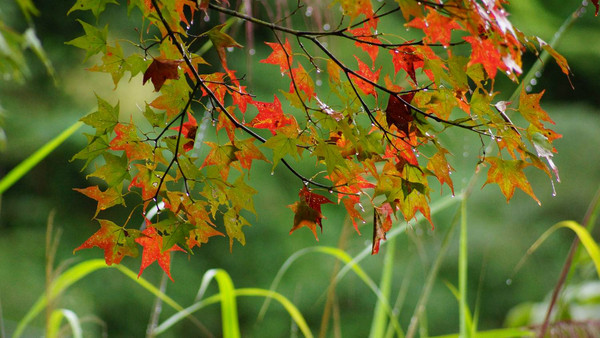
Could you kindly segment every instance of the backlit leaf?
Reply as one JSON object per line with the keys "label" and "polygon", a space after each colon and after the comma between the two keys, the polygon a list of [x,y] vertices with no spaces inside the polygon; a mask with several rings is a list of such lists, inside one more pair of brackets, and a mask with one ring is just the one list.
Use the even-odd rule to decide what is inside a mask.
{"label": "backlit leaf", "polygon": [[135,241],[143,247],[142,256],[142,260],[140,270],[138,276],[139,277],[145,269],[154,262],[157,261],[159,265],[173,282],[170,272],[171,251],[185,251],[176,245],[164,250],[163,249],[163,238],[159,235],[154,227],[148,226]]}
{"label": "backlit leaf", "polygon": [[488,176],[484,186],[489,183],[497,183],[508,202],[513,195],[515,188],[519,188],[528,194],[539,204],[540,204],[522,170],[529,165],[529,164],[521,160],[505,160],[494,157],[486,157],[485,161],[491,165],[491,166],[488,172]]}
{"label": "backlit leaf", "polygon": [[101,228],[82,244],[74,250],[74,252],[83,249],[98,247],[104,250],[106,265],[119,264],[121,261],[124,256],[138,257],[138,249],[135,240],[139,235],[140,231],[133,229],[125,229],[108,220],[99,219],[97,220],[100,224]]}

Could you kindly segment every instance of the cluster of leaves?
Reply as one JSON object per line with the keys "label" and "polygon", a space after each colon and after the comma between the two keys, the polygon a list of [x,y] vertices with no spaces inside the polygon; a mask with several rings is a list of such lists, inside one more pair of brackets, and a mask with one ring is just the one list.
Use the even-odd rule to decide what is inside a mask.
{"label": "cluster of leaves", "polygon": [[[140,10],[144,18],[139,41],[131,42],[138,50],[126,56],[118,41],[108,40],[108,27],[99,27],[80,21],[86,34],[68,43],[86,51],[86,58],[100,53],[102,62],[89,71],[110,73],[116,87],[128,71],[131,77],[143,73],[143,83],[151,82],[159,95],[142,111],[146,123],[119,119],[119,104],[113,106],[98,96],[98,110],[81,119],[97,131],[88,137],[88,146],[74,156],[89,163],[100,157],[105,161],[90,175],[102,179],[104,184],[77,190],[98,202],[95,217],[103,210],[124,203],[124,194],[139,195],[139,205],[132,209],[144,215],[153,207],[161,211],[154,222],[147,218],[143,231],[98,218],[101,228],[76,250],[96,246],[104,249],[107,264],[119,263],[124,256],[138,256],[138,244],[143,247],[141,272],[156,259],[168,274],[170,250],[190,251],[214,236],[228,236],[232,246],[234,239],[242,244],[246,243],[242,227],[249,224],[243,214],[255,213],[252,198],[258,192],[247,184],[253,160],[272,162],[272,167],[284,166],[298,178],[299,201],[289,206],[295,214],[291,232],[306,225],[318,240],[316,226],[322,227],[322,203],[343,204],[357,231],[364,218],[366,204],[373,213],[373,254],[399,214],[407,222],[420,213],[431,222],[429,205],[432,181],[447,185],[454,195],[449,152],[438,139],[449,128],[461,128],[495,144],[495,154],[482,156],[479,162],[489,167],[486,183],[497,183],[508,201],[518,187],[537,200],[522,170],[531,165],[559,178],[551,159],[554,149],[551,143],[561,136],[545,126],[553,121],[538,103],[543,95],[521,91],[518,103],[497,101],[493,83],[498,76],[506,76],[516,82],[522,72],[521,55],[526,49],[550,51],[566,74],[570,74],[566,61],[539,38],[526,36],[510,24],[502,0],[461,0],[433,1],[399,0],[375,8],[370,0],[337,0],[331,5],[342,7],[337,28],[299,30],[230,9],[228,1],[154,0],[129,0],[128,11]],[[215,12],[272,30],[273,42],[265,42],[272,51],[261,63],[272,64],[274,73],[280,73],[290,84],[270,101],[259,101],[227,62],[227,49],[244,48],[227,33],[225,24],[205,27],[202,34],[190,34],[190,26]],[[71,10],[91,10],[97,17],[112,0],[78,0]],[[220,64],[212,67],[196,52],[198,40],[211,43]],[[211,119],[221,142],[203,142],[201,117]],[[356,52],[350,59],[327,46],[346,42],[353,44]],[[310,178],[297,171],[296,162],[312,161],[317,169]],[[421,38],[408,39],[397,33],[402,19],[406,28],[420,33]],[[328,88],[322,91],[314,81],[322,73],[327,76]],[[524,119],[524,126],[514,125],[507,115],[518,112]],[[197,149],[204,144],[211,148],[206,158],[198,158]],[[384,20],[393,25],[393,33],[382,30]],[[280,98],[295,109],[284,112]],[[298,15],[303,5],[300,1],[290,16]]]}

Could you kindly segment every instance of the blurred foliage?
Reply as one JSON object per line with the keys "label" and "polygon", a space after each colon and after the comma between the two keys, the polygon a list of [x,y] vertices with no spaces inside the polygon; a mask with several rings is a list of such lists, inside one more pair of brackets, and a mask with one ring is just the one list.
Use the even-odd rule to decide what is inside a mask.
{"label": "blurred foliage", "polygon": [[[469,299],[479,301],[479,328],[501,328],[509,310],[521,302],[537,303],[545,298],[555,284],[572,238],[567,232],[550,238],[515,275],[514,268],[531,244],[552,224],[565,219],[581,220],[588,204],[600,182],[599,153],[600,100],[598,84],[600,51],[598,21],[588,12],[569,32],[557,50],[568,59],[573,73],[574,91],[556,64],[548,65],[536,86],[547,89],[543,106],[556,122],[556,131],[564,136],[556,142],[555,161],[560,170],[561,180],[554,198],[548,177],[543,175],[528,177],[541,203],[541,207],[520,191],[508,206],[497,187],[475,190],[469,204]],[[40,146],[85,114],[95,105],[94,91],[105,97],[111,97],[113,85],[110,78],[84,71],[94,60],[82,65],[84,55],[63,43],[80,35],[76,18],[87,13],[74,13],[64,18],[73,1],[40,1],[36,3],[40,15],[24,15],[14,0],[0,0],[0,27],[10,27],[16,43],[11,45],[27,66],[22,83],[0,81],[0,100],[4,108],[4,129],[8,143],[0,158],[1,177]],[[0,198],[0,298],[6,331],[10,332],[44,290],[44,245],[46,219],[51,210],[56,210],[55,226],[64,229],[56,256],[57,262],[73,259],[72,250],[83,242],[98,226],[88,218],[97,206],[71,189],[84,186],[86,172],[68,161],[85,143],[84,137],[80,135],[65,143]],[[268,287],[283,262],[296,251],[313,245],[340,246],[353,255],[371,244],[369,224],[360,229],[363,235],[340,239],[344,222],[343,208],[324,206],[326,228],[317,244],[309,231],[288,236],[294,215],[284,206],[296,200],[297,191],[287,188],[292,177],[282,170],[270,176],[270,164],[257,164],[252,173],[255,187],[261,187],[262,195],[254,202],[260,218],[251,220],[252,227],[245,232],[249,246],[237,247],[228,255],[228,241],[212,241],[191,257],[174,255],[172,272],[176,283],[168,284],[167,293],[184,307],[193,301],[205,271],[214,268],[226,269],[237,287]],[[92,315],[104,321],[109,338],[139,336],[145,331],[153,301],[146,292],[113,269],[106,269],[72,287],[60,300],[60,307],[71,309],[81,317]],[[427,273],[435,257],[455,210],[444,210],[434,216],[435,230],[424,224],[411,224],[406,234],[397,238],[391,295],[397,294],[403,281],[409,284],[404,307],[400,309],[401,326],[406,327]],[[307,254],[284,277],[278,291],[289,298],[302,312],[313,331],[319,327],[327,289],[335,262],[333,258]],[[376,300],[358,277],[348,275],[338,283],[337,298],[344,335],[362,336],[367,335]],[[459,331],[456,300],[442,281],[447,280],[456,284],[457,246],[452,245],[432,291],[426,314],[430,335]],[[536,34],[549,41],[568,13],[578,4],[555,0],[549,1],[512,1],[510,9],[512,22],[529,34]],[[282,309],[272,305],[262,323],[256,321],[261,304],[254,299],[240,298],[238,305],[241,329],[245,336],[279,336],[289,334],[289,315]],[[453,132],[444,141],[459,149],[450,160],[457,173],[472,171],[476,164],[479,147],[478,138]],[[56,85],[36,55],[23,49],[24,34],[32,26],[55,68]],[[135,112],[153,93],[123,83],[118,90],[129,100],[120,104],[123,111]],[[249,72],[249,80],[269,98],[273,77],[261,76],[263,69],[260,64]],[[197,317],[214,332],[219,332],[220,316],[217,307],[203,309]],[[255,56],[233,51],[230,62],[245,63],[247,58],[264,59],[269,53],[268,47],[257,44]],[[363,267],[372,276],[379,276],[385,254],[369,257]],[[190,323],[183,322],[164,334],[168,337],[191,336],[197,331]],[[572,284],[595,288],[589,299],[596,299],[597,287],[589,282],[590,274],[583,271],[574,276]],[[159,266],[150,266],[144,276],[157,284],[161,276]],[[87,250],[77,255],[76,260],[101,257],[101,251]],[[101,326],[89,323],[84,325],[85,332],[101,335]],[[29,335],[39,336],[44,322],[38,317]],[[126,19],[123,13],[115,11],[109,17],[116,22]],[[453,177],[458,191],[469,178]],[[505,91],[512,83],[498,80],[497,89]],[[236,40],[245,45],[243,33],[239,27]],[[125,261],[134,272],[140,267]],[[525,62],[532,65],[536,57],[531,56]],[[257,31],[256,41],[267,31]],[[174,312],[164,309],[165,318]]]}

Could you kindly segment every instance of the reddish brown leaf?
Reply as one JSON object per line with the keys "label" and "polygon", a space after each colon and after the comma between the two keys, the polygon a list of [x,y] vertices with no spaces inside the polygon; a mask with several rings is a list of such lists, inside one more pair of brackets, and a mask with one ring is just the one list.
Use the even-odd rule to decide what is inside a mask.
{"label": "reddish brown leaf", "polygon": [[112,222],[107,220],[98,219],[101,228],[89,238],[81,245],[74,250],[74,252],[83,249],[98,247],[104,250],[105,259],[106,265],[119,264],[124,256],[128,256],[137,257],[138,253],[138,248],[134,241],[135,237],[139,236],[139,231],[132,229],[126,230],[122,227],[118,226]]}
{"label": "reddish brown leaf", "polygon": [[398,130],[403,132],[407,137],[409,134],[410,125],[414,119],[411,113],[410,107],[406,104],[411,102],[414,96],[414,92],[407,93],[409,94],[400,95],[400,98],[406,102],[406,103],[403,102],[394,95],[389,96],[388,104],[386,110],[386,118],[388,125],[392,125],[396,126]]}
{"label": "reddish brown leaf", "polygon": [[188,122],[183,123],[181,127],[173,127],[172,129],[182,133],[183,139],[183,148],[185,151],[189,151],[193,149],[195,139],[198,126],[197,122],[193,115],[188,111]]}
{"label": "reddish brown leaf", "polygon": [[600,7],[599,0],[592,0],[592,2],[596,8],[595,15],[596,16],[597,16],[600,9]]}
{"label": "reddish brown leaf", "polygon": [[380,244],[380,240],[386,240],[386,233],[390,230],[392,225],[392,221],[391,216],[396,214],[389,203],[385,203],[380,207],[376,207],[374,210],[373,238],[372,247],[372,254],[376,254],[379,252]]}
{"label": "reddish brown leaf", "polygon": [[155,58],[146,71],[145,71],[143,79],[143,85],[149,80],[151,80],[154,86],[156,92],[160,91],[160,90],[164,83],[168,79],[179,79],[179,74],[178,72],[179,64],[183,61],[179,60],[171,60],[159,58]]}
{"label": "reddish brown leaf", "polygon": [[170,267],[171,251],[185,251],[176,245],[163,251],[163,237],[157,233],[156,228],[149,226],[142,232],[140,237],[134,240],[143,247],[141,267],[138,275],[138,279],[143,272],[143,270],[153,263],[154,261],[158,261],[159,265],[173,282],[170,272]]}

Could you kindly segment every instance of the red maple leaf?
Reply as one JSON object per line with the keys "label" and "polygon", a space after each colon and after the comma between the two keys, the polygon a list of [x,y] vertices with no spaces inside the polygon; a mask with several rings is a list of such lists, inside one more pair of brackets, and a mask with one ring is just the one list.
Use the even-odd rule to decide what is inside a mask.
{"label": "red maple leaf", "polygon": [[252,104],[258,109],[259,113],[249,124],[255,128],[260,128],[269,129],[274,136],[277,129],[283,126],[293,124],[292,118],[285,116],[283,112],[281,104],[276,95],[274,99],[273,103],[254,101]]}
{"label": "red maple leaf", "polygon": [[157,230],[153,227],[149,226],[142,232],[140,237],[139,237],[134,240],[143,247],[141,267],[138,276],[139,279],[144,269],[157,260],[159,265],[173,282],[170,272],[170,262],[171,258],[170,251],[181,251],[186,252],[178,246],[176,245],[163,251],[163,240],[162,236],[158,234]]}
{"label": "red maple leaf", "polygon": [[112,222],[107,220],[98,219],[101,228],[72,252],[74,252],[83,249],[98,247],[104,250],[105,259],[106,265],[119,264],[124,256],[128,256],[137,257],[138,253],[138,249],[134,242],[134,238],[139,236],[139,231],[132,229],[126,230],[122,227],[118,226]]}
{"label": "red maple leaf", "polygon": [[495,45],[496,44],[489,39],[482,39],[472,36],[469,36],[462,38],[471,44],[472,48],[471,57],[468,66],[478,63],[482,65],[491,79],[495,78],[497,72],[497,68],[505,69],[506,68],[502,60],[502,56]]}
{"label": "red maple leaf", "polygon": [[448,46],[450,42],[452,29],[460,29],[460,26],[455,22],[453,18],[442,15],[435,9],[431,9],[426,17],[422,18],[416,18],[406,24],[407,26],[422,29],[425,34],[424,42],[431,43],[440,42],[443,46]]}
{"label": "red maple leaf", "polygon": [[160,90],[164,83],[168,79],[178,79],[179,77],[178,71],[179,65],[182,61],[180,60],[172,60],[161,58],[155,58],[145,72],[143,78],[143,85],[149,80],[151,80],[154,86],[156,92],[160,91]]}
{"label": "red maple leaf", "polygon": [[368,53],[372,61],[374,67],[375,61],[378,55],[379,48],[376,44],[381,42],[375,36],[372,32],[370,26],[368,26],[369,22],[365,22],[364,26],[350,30],[348,31],[356,37],[355,45],[363,50]]}
{"label": "red maple leaf", "polygon": [[182,133],[183,137],[189,141],[184,143],[183,148],[185,151],[189,151],[193,149],[195,139],[198,126],[197,122],[193,115],[188,111],[188,122],[183,123],[181,127],[173,127],[172,129]]}
{"label": "red maple leaf", "polygon": [[[381,71],[381,67],[375,72],[367,65],[358,58],[359,57],[354,56],[358,63],[359,69],[357,73],[366,79],[373,83],[377,83]],[[364,94],[369,95],[377,96],[377,92],[375,90],[373,84],[362,79],[357,77],[358,76],[350,75],[354,80],[356,84],[359,88]]]}
{"label": "red maple leaf", "polygon": [[412,80],[415,85],[417,82],[416,77],[415,70],[424,66],[424,61],[420,56],[415,53],[415,48],[408,46],[404,46],[390,51],[391,56],[392,54],[392,62],[394,66],[395,74],[397,74],[399,70],[403,69]]}
{"label": "red maple leaf", "polygon": [[325,197],[311,192],[305,187],[299,192],[300,200],[291,205],[287,206],[295,213],[294,221],[294,225],[290,231],[290,234],[296,230],[304,226],[308,227],[313,233],[318,242],[318,237],[316,231],[316,225],[320,226],[322,232],[322,218],[324,218],[321,212],[321,205],[327,203],[334,203]]}
{"label": "red maple leaf", "polygon": [[292,59],[291,45],[286,37],[284,44],[278,43],[264,42],[274,50],[267,58],[260,61],[262,63],[272,64],[280,66],[280,70],[282,74],[289,68],[292,63],[293,57]]}

